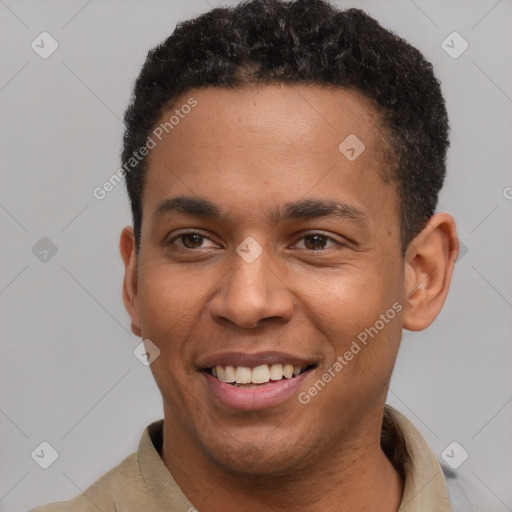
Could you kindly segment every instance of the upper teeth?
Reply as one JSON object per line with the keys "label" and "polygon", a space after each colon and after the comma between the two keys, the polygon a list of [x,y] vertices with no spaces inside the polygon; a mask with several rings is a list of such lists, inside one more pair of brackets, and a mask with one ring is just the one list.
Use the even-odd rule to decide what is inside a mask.
{"label": "upper teeth", "polygon": [[275,381],[280,380],[284,377],[288,378],[299,375],[302,370],[302,366],[294,366],[291,364],[275,364],[271,365],[265,364],[252,368],[241,366],[233,366],[229,365],[225,366],[218,365],[212,368],[212,372],[213,376],[224,382],[242,384],[257,384],[266,383],[271,380]]}

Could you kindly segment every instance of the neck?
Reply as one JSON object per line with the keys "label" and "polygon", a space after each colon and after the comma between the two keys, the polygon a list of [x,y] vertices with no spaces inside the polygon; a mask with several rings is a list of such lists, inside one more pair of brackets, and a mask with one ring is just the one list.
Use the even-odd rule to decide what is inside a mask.
{"label": "neck", "polygon": [[396,512],[400,505],[404,485],[399,474],[380,448],[380,422],[375,422],[377,429],[360,429],[367,434],[349,442],[344,443],[298,469],[289,470],[288,474],[271,475],[236,474],[217,464],[202,450],[170,415],[165,414],[162,459],[175,480],[189,500],[202,512],[232,512],[265,510],[271,512],[279,512],[296,509],[306,512],[321,510],[325,512],[353,512],[363,510],[378,510],[382,512]]}

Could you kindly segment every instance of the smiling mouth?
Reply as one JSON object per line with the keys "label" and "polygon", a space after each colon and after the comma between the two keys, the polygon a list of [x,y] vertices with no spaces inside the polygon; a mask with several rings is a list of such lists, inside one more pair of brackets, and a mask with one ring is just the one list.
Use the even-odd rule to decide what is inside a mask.
{"label": "smiling mouth", "polygon": [[264,364],[252,368],[244,366],[222,365],[217,365],[204,370],[217,379],[232,386],[242,388],[255,388],[269,383],[273,383],[288,379],[292,379],[316,367],[314,364],[301,366],[295,366],[291,364]]}

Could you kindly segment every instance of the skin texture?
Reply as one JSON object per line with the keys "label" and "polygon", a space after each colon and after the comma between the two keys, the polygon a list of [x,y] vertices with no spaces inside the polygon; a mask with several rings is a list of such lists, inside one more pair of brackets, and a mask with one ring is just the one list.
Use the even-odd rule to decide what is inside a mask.
{"label": "skin texture", "polygon": [[[378,114],[370,102],[356,92],[313,86],[274,85],[231,89],[208,88],[186,92],[172,107],[183,104],[193,95],[198,105],[150,152],[143,199],[143,216],[140,252],[137,260],[132,227],[124,228],[119,245],[126,270],[123,294],[134,334],[150,340],[162,351],[150,367],[162,394],[164,406],[164,439],[162,459],[189,499],[200,511],[303,510],[344,511],[366,510],[397,511],[404,484],[380,448],[382,412],[403,329],[422,330],[432,323],[445,301],[458,248],[454,221],[448,214],[435,214],[402,256],[399,234],[398,199],[394,182],[382,180],[382,134]],[[276,350],[314,361],[318,366],[306,376],[298,392],[277,406],[249,411],[232,410],[215,399],[198,364],[205,356],[232,351],[251,354]],[[296,394],[306,390],[346,352],[357,335],[372,325],[396,302],[403,308],[306,406],[300,403]],[[274,221],[270,215],[286,203],[306,199],[344,202],[362,213],[358,218],[323,217]],[[179,196],[202,197],[216,204],[226,216],[221,219],[167,212],[156,220],[152,215],[163,200]],[[367,147],[355,161],[349,161],[337,147],[350,134],[355,134]],[[250,235],[260,244],[264,252],[250,265],[235,250]],[[200,233],[208,238],[178,238],[188,230]],[[314,233],[327,237],[318,239],[303,238]]]}

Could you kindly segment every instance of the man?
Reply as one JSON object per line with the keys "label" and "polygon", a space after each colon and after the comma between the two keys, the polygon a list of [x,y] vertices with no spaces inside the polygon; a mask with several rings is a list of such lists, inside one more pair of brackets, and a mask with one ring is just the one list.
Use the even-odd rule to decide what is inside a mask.
{"label": "man", "polygon": [[434,211],[445,174],[448,122],[440,87],[429,64],[418,51],[357,9],[340,11],[320,0],[254,0],[235,7],[218,9],[179,25],[167,40],[149,53],[125,116],[123,164],[133,215],[133,227],[124,228],[119,245],[126,270],[123,294],[133,333],[144,340],[152,371],[163,397],[164,419],[146,428],[137,451],[73,500],[34,509],[41,511],[278,511],[287,510],[318,511],[443,512],[451,509],[442,471],[420,434],[404,416],[384,404],[403,329],[418,331],[430,326],[444,305],[459,247],[453,217]]}

